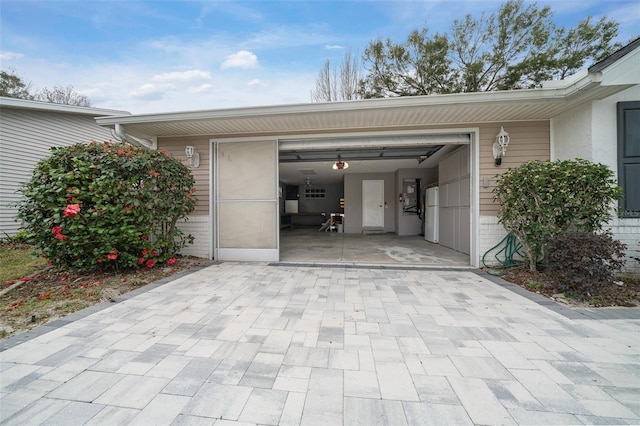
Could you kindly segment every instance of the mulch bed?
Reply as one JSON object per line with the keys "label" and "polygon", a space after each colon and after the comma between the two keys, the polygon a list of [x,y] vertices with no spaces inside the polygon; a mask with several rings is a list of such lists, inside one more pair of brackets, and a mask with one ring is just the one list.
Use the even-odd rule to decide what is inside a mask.
{"label": "mulch bed", "polygon": [[48,267],[38,271],[30,276],[0,284],[2,290],[15,286],[0,298],[0,339],[8,337],[18,332],[25,331],[100,302],[113,301],[118,296],[150,283],[195,267],[210,264],[208,260],[185,256],[178,256],[175,265],[160,265],[150,269],[146,268],[116,272],[75,273],[66,271],[61,271]]}
{"label": "mulch bed", "polygon": [[628,307],[640,306],[640,275],[627,275],[623,274],[618,277],[618,284],[603,284],[598,294],[586,295],[583,298],[579,295],[561,294],[554,284],[552,278],[544,271],[531,272],[528,267],[516,267],[510,269],[508,273],[502,278],[519,286],[533,292],[538,293],[558,301],[574,307],[582,307],[586,306],[595,307],[609,307],[613,306]]}

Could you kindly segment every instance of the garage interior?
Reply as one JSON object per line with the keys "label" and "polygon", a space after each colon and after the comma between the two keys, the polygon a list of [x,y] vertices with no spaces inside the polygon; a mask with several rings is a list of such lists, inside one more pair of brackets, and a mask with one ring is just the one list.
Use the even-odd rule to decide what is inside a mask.
{"label": "garage interior", "polygon": [[[433,134],[411,133],[360,136],[344,135],[326,137],[280,140],[279,149],[280,262],[364,264],[423,265],[438,267],[469,267],[470,204],[469,183],[469,134],[453,133]],[[379,202],[374,199],[373,208],[380,207],[379,219],[368,211],[370,192],[377,193],[376,185],[382,193]],[[426,200],[427,188],[437,188],[439,205]],[[434,209],[440,213],[433,218]]]}

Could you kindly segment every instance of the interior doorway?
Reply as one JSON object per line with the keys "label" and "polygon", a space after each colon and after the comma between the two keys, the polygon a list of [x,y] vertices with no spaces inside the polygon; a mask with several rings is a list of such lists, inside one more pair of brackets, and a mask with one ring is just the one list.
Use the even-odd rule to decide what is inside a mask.
{"label": "interior doorway", "polygon": [[363,205],[362,209],[363,215],[363,227],[368,228],[384,228],[384,180],[362,180],[362,201]]}

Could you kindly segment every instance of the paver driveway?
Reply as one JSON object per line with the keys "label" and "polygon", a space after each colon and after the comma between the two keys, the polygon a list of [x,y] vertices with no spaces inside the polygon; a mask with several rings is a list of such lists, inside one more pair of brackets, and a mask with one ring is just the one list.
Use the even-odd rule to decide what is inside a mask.
{"label": "paver driveway", "polygon": [[525,424],[640,423],[640,320],[571,320],[468,271],[440,271],[301,267],[222,263],[172,281],[1,352],[0,420],[7,424],[217,424],[363,424]]}

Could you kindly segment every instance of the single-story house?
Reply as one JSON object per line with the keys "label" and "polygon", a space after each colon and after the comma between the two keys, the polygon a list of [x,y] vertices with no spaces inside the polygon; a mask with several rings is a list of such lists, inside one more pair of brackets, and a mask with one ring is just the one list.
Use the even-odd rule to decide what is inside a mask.
{"label": "single-story house", "polygon": [[71,145],[78,143],[86,143],[92,140],[101,141],[115,139],[110,129],[97,125],[94,118],[115,115],[122,116],[129,113],[125,111],[73,106],[12,98],[0,97],[0,237],[16,235],[20,224],[14,220],[18,210],[11,206],[20,199],[19,189],[22,184],[30,179],[36,164],[50,154],[50,148]]}
{"label": "single-story house", "polygon": [[[603,60],[565,80],[548,82],[538,89],[391,98],[122,116],[97,118],[97,122],[128,138],[145,141],[151,148],[163,148],[192,165],[199,203],[182,228],[197,237],[187,253],[220,260],[279,261],[280,227],[325,212],[343,213],[341,225],[345,233],[390,232],[400,235],[419,235],[423,231],[420,210],[424,203],[423,189],[434,186],[439,187],[439,244],[469,255],[469,266],[479,267],[482,255],[506,234],[496,217],[498,207],[491,199],[496,175],[529,160],[584,159],[605,164],[615,172],[626,195],[620,206],[627,212],[609,224],[615,236],[628,245],[630,251],[637,250],[640,238],[640,78],[640,38]],[[637,263],[629,262],[628,269],[640,269]],[[504,151],[499,144],[509,142]]]}

